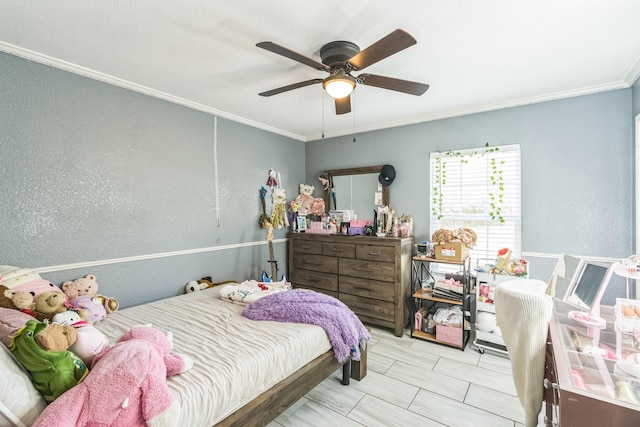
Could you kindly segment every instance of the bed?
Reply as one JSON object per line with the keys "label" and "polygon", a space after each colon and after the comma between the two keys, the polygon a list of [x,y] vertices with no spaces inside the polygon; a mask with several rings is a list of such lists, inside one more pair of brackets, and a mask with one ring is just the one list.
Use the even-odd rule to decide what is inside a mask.
{"label": "bed", "polygon": [[[167,378],[167,384],[182,408],[178,425],[198,426],[265,425],[327,377],[342,367],[342,384],[348,384],[351,370],[350,362],[342,364],[336,360],[326,333],[322,328],[312,325],[249,320],[241,315],[244,306],[223,301],[219,297],[219,286],[121,310],[94,325],[114,342],[134,325],[150,323],[160,330],[174,332],[174,352],[187,355],[194,360],[194,367],[187,372]],[[362,352],[362,362],[357,364],[357,378],[363,376],[362,369],[366,364],[366,353]]]}

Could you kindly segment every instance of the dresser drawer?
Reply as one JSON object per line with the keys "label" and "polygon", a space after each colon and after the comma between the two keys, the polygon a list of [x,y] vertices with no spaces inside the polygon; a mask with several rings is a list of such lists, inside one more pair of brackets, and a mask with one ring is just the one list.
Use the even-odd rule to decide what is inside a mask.
{"label": "dresser drawer", "polygon": [[366,298],[355,296],[354,295],[339,293],[339,299],[358,315],[365,316],[387,321],[394,322],[394,303],[389,302]]}
{"label": "dresser drawer", "polygon": [[298,289],[305,289],[314,291],[331,296],[335,298],[338,298],[338,292],[326,290],[324,289],[316,288],[309,286],[301,285],[303,286],[296,285],[295,288]]}
{"label": "dresser drawer", "polygon": [[322,245],[322,254],[329,256],[335,256],[347,258],[355,258],[356,248],[357,247],[353,244],[333,243],[325,242]]}
{"label": "dresser drawer", "polygon": [[338,275],[301,269],[296,269],[293,273],[292,282],[295,287],[301,287],[326,290],[336,292],[338,291]]}
{"label": "dresser drawer", "polygon": [[293,261],[294,269],[304,269],[328,273],[332,273],[336,274],[338,271],[338,258],[320,255],[306,254],[297,254]]}
{"label": "dresser drawer", "polygon": [[307,240],[299,239],[295,239],[293,242],[293,252],[299,253],[318,254],[318,255],[322,254],[322,242],[318,241]]}
{"label": "dresser drawer", "polygon": [[343,275],[390,282],[394,282],[395,276],[395,264],[387,262],[378,262],[355,259],[348,259],[340,258],[339,263],[339,271],[341,276]]}
{"label": "dresser drawer", "polygon": [[395,288],[394,283],[347,276],[340,276],[338,281],[339,283],[339,293],[346,293],[358,296],[371,298],[385,301],[394,302]]}
{"label": "dresser drawer", "polygon": [[395,248],[391,246],[362,245],[361,245],[356,247],[356,258],[364,260],[381,261],[395,263]]}

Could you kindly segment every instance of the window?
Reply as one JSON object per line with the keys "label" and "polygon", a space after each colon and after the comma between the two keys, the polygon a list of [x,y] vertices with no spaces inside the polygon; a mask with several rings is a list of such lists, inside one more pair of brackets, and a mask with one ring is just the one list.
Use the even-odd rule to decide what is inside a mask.
{"label": "window", "polygon": [[455,230],[461,227],[469,227],[477,233],[477,246],[469,252],[473,260],[495,260],[499,249],[507,247],[518,257],[521,253],[521,182],[520,149],[519,145],[489,147],[488,145],[482,148],[434,153],[430,154],[431,203],[430,228],[432,232],[440,228]]}

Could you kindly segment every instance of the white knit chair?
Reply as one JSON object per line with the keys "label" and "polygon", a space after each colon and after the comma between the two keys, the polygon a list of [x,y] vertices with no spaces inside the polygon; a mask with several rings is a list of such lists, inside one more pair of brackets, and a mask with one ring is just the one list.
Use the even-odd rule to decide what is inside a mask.
{"label": "white knit chair", "polygon": [[526,418],[525,427],[535,427],[542,407],[545,360],[545,348],[549,321],[551,316],[553,303],[551,297],[545,294],[547,283],[532,279],[515,279],[499,283],[494,292],[496,317],[497,323],[500,328],[512,365],[512,373],[518,397],[525,411]]}

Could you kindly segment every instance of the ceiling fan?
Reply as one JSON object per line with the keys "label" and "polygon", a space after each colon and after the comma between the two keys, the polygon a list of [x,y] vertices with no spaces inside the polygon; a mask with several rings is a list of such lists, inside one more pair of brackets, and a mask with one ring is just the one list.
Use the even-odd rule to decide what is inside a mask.
{"label": "ceiling fan", "polygon": [[335,41],[325,44],[320,50],[321,62],[312,59],[272,42],[259,42],[256,46],[291,59],[318,70],[328,72],[329,76],[323,79],[317,78],[296,83],[260,93],[259,95],[267,97],[314,84],[321,83],[326,92],[335,99],[336,114],[343,114],[351,112],[350,94],[357,84],[372,86],[419,96],[423,94],[429,88],[428,84],[415,82],[366,73],[354,77],[350,72],[361,70],[404,49],[416,44],[416,40],[404,30],[397,29],[368,47],[362,50],[354,43],[347,41]]}

